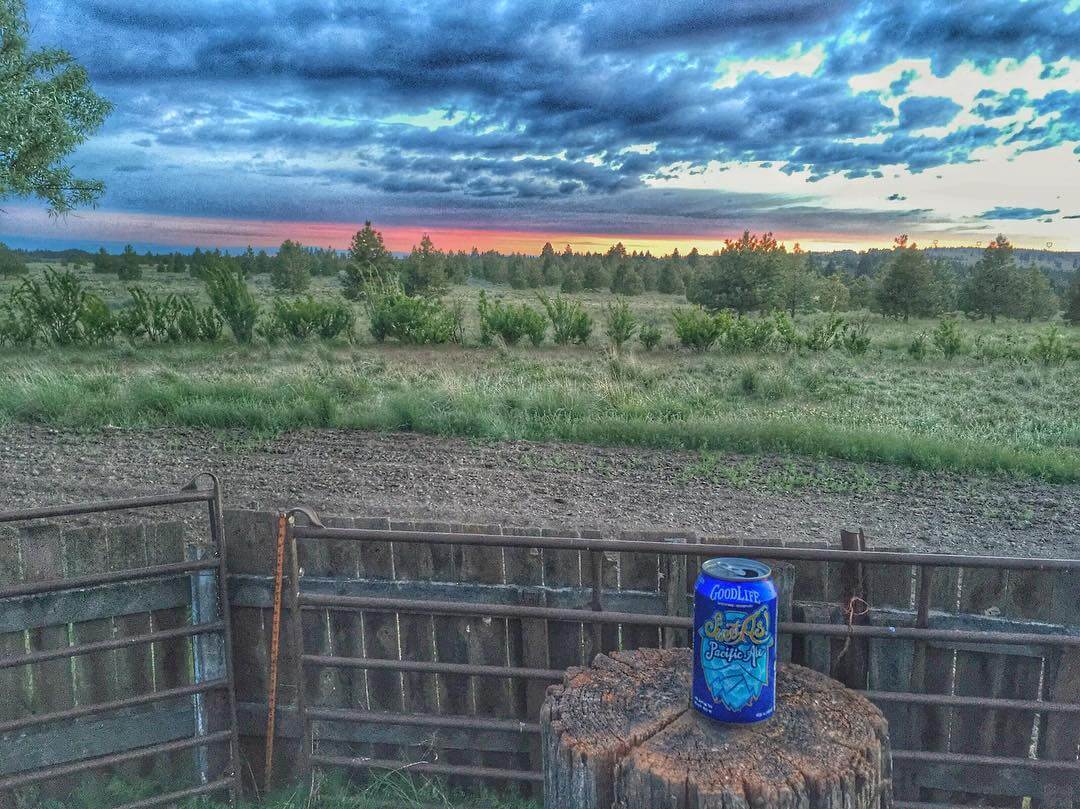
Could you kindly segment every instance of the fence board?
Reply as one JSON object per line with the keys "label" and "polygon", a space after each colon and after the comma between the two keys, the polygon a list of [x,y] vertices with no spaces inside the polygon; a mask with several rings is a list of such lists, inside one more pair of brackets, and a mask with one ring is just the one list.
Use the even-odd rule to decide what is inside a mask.
{"label": "fence board", "polygon": [[[508,665],[508,619],[488,617],[465,619],[464,624],[437,626],[439,638],[445,640],[446,633],[454,633],[465,646],[465,662],[484,665]],[[441,704],[442,713],[456,713],[461,706],[469,713],[484,717],[507,718],[516,715],[510,680],[470,677],[465,684],[465,706],[452,699],[460,685],[443,684],[441,693],[449,699]],[[505,577],[502,548],[460,547],[459,567],[455,572],[457,580],[492,584],[505,584]],[[483,752],[458,758],[464,763],[470,761],[485,767],[516,768],[522,764],[518,757],[508,752]],[[496,526],[462,526],[460,530],[478,533],[499,532]],[[447,660],[440,655],[439,660]]]}
{"label": "fence board", "polygon": [[[6,698],[0,700],[0,720],[14,719],[23,716],[29,709],[29,700],[27,692],[28,674],[25,667],[0,670],[0,688]],[[6,530],[8,526],[0,526],[0,570],[0,585],[16,584],[22,580],[19,540],[15,532]],[[15,657],[26,653],[26,633],[21,630],[0,634],[0,657]]]}
{"label": "fence board", "polygon": [[[81,528],[65,530],[63,536],[68,576],[78,576],[106,572],[108,561],[106,530],[101,527],[89,526]],[[77,657],[74,663],[74,694],[76,703],[82,705],[105,701],[108,696],[108,682],[110,671],[110,654],[101,652]],[[74,622],[72,626],[72,643],[79,644],[106,640],[112,637],[112,624],[110,618],[98,617],[93,620]]]}
{"label": "fence board", "polygon": [[[437,660],[434,644],[434,621],[431,615],[397,614],[400,649],[400,658],[427,662]],[[434,559],[431,546],[417,543],[393,543],[394,579],[400,581],[431,581],[434,577]],[[438,676],[430,673],[408,672],[403,675],[403,706],[405,711],[411,713],[438,712]],[[430,530],[429,524],[409,521],[403,522],[390,521],[390,530],[417,531]],[[407,760],[416,760],[417,751],[406,752]]]}
{"label": "fence board", "polygon": [[[269,609],[238,605],[233,595],[233,578],[230,583],[233,654],[237,701],[251,702],[265,701],[267,697],[271,619]],[[230,574],[273,576],[276,529],[276,514],[246,510],[226,510],[223,516],[223,526],[228,545],[228,567]],[[253,735],[241,733],[240,746],[244,772],[249,788],[261,790],[264,774],[266,717],[264,713],[260,732]],[[278,698],[284,705],[294,700],[294,689],[289,680],[293,669],[285,663],[292,650],[289,620],[282,620],[281,659]],[[275,773],[287,772],[296,748],[296,744],[282,744],[275,747]]]}
{"label": "fence board", "polygon": [[[959,648],[956,653],[956,693],[961,695],[1031,699],[1039,698],[1039,677],[1041,659],[999,652],[989,653]],[[960,708],[953,711],[950,743],[952,751],[1025,757],[1031,744],[1035,716],[1033,712],[1001,711]],[[1007,571],[990,569],[962,568],[961,575],[959,609],[962,614],[998,616],[1004,612],[1007,592]],[[1018,798],[997,800],[997,805],[1020,807]]]}
{"label": "fence board", "polygon": [[[624,591],[634,591],[650,593],[660,592],[660,557],[656,553],[619,552],[619,590]],[[657,627],[620,625],[620,649],[654,648],[662,646],[662,634]],[[618,537],[623,540],[662,540],[671,533],[663,531],[621,531]]]}

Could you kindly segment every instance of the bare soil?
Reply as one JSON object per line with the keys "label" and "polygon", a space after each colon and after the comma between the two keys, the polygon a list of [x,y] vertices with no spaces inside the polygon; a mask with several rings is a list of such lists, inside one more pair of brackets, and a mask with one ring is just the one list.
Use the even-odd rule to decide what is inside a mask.
{"label": "bare soil", "polygon": [[345,431],[292,432],[272,441],[255,441],[241,433],[189,429],[117,430],[84,433],[17,425],[0,430],[0,509],[153,493],[179,488],[201,470],[220,476],[228,506],[273,509],[306,504],[325,514],[371,515],[413,519],[599,528],[607,535],[623,529],[670,528],[749,538],[835,542],[840,527],[865,527],[872,546],[984,554],[1080,557],[1080,486],[1011,479],[916,472],[898,467],[776,457],[702,456],[692,453],[521,442],[483,443],[410,434],[380,434]]}

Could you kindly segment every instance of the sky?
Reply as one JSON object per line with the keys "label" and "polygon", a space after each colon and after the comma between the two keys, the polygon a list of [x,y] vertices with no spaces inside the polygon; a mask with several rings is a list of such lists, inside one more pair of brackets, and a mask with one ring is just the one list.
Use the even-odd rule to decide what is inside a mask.
{"label": "sky", "polygon": [[97,90],[116,105],[110,120],[71,159],[78,173],[107,182],[99,207],[52,220],[36,201],[4,200],[0,206],[0,239],[22,247],[136,243],[140,247],[273,247],[288,237],[316,246],[343,247],[365,219],[372,219],[393,250],[407,250],[427,231],[440,248],[537,252],[545,241],[591,251],[620,240],[632,250],[711,249],[747,228],[811,249],[885,247],[901,232],[923,244],[980,245],[1002,232],[1020,246],[1080,249],[1080,0],[724,0],[573,2],[566,0],[277,0],[191,0],[177,4],[132,0],[28,0],[33,44],[66,48],[86,67]]}

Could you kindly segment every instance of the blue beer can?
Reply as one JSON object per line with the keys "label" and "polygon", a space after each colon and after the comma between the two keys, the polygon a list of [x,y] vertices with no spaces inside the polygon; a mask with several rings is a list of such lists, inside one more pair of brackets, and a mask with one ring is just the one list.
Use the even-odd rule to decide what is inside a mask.
{"label": "blue beer can", "polygon": [[756,561],[738,558],[715,558],[704,562],[695,586],[694,637],[692,705],[699,712],[713,719],[728,723],[747,724],[765,720],[772,716],[775,707],[776,677],[777,594],[768,565]]}

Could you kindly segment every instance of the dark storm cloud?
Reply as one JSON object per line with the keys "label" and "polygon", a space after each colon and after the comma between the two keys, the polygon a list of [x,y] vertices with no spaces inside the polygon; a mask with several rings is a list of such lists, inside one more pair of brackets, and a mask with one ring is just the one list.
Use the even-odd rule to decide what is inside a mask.
{"label": "dark storm cloud", "polygon": [[1059,213],[1061,209],[1054,209],[1010,207],[999,207],[981,213],[978,218],[983,219],[1012,220],[1026,220],[1043,219],[1050,215]]}
{"label": "dark storm cloud", "polygon": [[[175,151],[172,165],[215,160],[230,191],[266,184],[291,188],[313,181],[383,197],[431,195],[486,205],[628,194],[654,178],[701,172],[706,166],[741,161],[767,163],[817,180],[828,176],[880,177],[885,166],[920,170],[972,160],[974,151],[1008,138],[1018,152],[1080,141],[1079,94],[1061,92],[1033,100],[1022,90],[979,98],[974,113],[987,119],[1033,110],[1045,119],[1007,131],[987,125],[964,126],[939,138],[917,134],[917,129],[948,124],[961,108],[945,97],[903,97],[897,117],[875,92],[853,92],[848,77],[906,58],[928,58],[940,76],[967,58],[985,66],[1000,58],[1039,55],[1045,62],[1080,53],[1080,13],[1067,13],[1059,0],[987,0],[978,4],[876,0],[761,0],[586,3],[563,0],[455,0],[285,0],[272,4],[247,0],[150,3],[131,0],[30,0],[35,36],[44,44],[62,44],[75,53],[118,109],[104,130],[114,152],[103,146],[79,160],[106,169],[148,166],[136,176],[112,180],[108,200],[135,200],[148,172],[167,170],[137,157],[130,145]],[[821,47],[825,66],[813,75],[772,76],[752,72],[716,85],[741,58],[808,51]],[[448,113],[437,128],[391,122],[433,110]],[[907,70],[888,87],[892,95],[906,96],[916,73]],[[190,188],[207,183],[190,168]]]}
{"label": "dark storm cloud", "polygon": [[963,107],[951,99],[943,97],[913,97],[904,99],[899,106],[899,129],[918,129],[929,127],[947,125]]}
{"label": "dark storm cloud", "polygon": [[935,75],[946,76],[965,59],[985,68],[1001,59],[1012,58],[1020,60],[1036,54],[1046,63],[1080,55],[1080,13],[1061,0],[982,0],[978,2],[943,2],[939,0],[907,0],[903,3],[883,1],[862,3],[853,25],[866,36],[832,47],[826,69],[841,75],[876,70],[902,58],[929,58]]}

